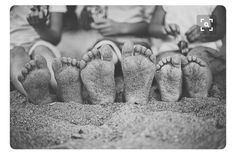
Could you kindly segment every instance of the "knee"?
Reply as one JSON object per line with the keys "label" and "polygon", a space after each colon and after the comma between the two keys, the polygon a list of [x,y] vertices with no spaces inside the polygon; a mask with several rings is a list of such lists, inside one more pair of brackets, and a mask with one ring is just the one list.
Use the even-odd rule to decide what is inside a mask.
{"label": "knee", "polygon": [[11,49],[10,53],[10,57],[12,58],[21,57],[28,57],[28,55],[24,48],[19,46],[16,47],[13,47],[15,48]]}

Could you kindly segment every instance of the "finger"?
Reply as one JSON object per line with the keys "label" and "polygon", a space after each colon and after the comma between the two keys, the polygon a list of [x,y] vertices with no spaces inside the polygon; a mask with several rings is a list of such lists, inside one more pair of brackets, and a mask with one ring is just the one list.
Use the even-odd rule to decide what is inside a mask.
{"label": "finger", "polygon": [[110,26],[106,24],[98,24],[92,23],[91,26],[91,28],[99,30],[102,29],[108,28]]}
{"label": "finger", "polygon": [[199,26],[196,25],[194,25],[185,33],[186,35],[191,33],[191,32]]}
{"label": "finger", "polygon": [[43,11],[40,11],[38,14],[39,19],[44,19],[44,15]]}
{"label": "finger", "polygon": [[172,25],[170,25],[171,33],[175,35],[178,34],[177,26],[174,24]]}
{"label": "finger", "polygon": [[171,30],[168,24],[166,27],[165,25],[165,29],[164,27],[166,33],[169,34],[171,34]]}

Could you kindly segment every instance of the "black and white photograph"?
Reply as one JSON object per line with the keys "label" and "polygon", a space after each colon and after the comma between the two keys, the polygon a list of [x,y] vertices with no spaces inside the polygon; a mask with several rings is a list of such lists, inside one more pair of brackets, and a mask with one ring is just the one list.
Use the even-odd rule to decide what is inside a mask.
{"label": "black and white photograph", "polygon": [[222,5],[160,5],[154,5],[14,5],[9,8],[10,18],[10,121],[9,127],[10,147],[14,149],[224,149],[226,145],[226,8]]}

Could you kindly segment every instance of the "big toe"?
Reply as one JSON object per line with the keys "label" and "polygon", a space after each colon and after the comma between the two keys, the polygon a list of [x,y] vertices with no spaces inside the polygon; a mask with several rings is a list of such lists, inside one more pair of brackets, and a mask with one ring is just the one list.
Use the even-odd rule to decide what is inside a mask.
{"label": "big toe", "polygon": [[55,58],[52,63],[52,68],[55,73],[59,73],[62,68],[62,63],[60,59],[59,58]]}
{"label": "big toe", "polygon": [[47,68],[47,64],[46,60],[43,56],[39,55],[36,55],[35,57],[35,61],[38,68]]}
{"label": "big toe", "polygon": [[133,55],[134,51],[134,43],[130,41],[126,41],[128,42],[125,42],[122,48],[122,54],[125,56],[129,56]]}
{"label": "big toe", "polygon": [[108,45],[103,45],[100,50],[101,58],[106,61],[111,61],[113,57],[113,53],[111,47]]}

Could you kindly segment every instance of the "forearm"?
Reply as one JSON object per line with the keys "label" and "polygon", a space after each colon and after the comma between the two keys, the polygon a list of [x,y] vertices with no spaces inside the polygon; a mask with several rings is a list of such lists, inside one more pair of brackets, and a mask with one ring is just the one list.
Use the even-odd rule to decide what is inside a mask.
{"label": "forearm", "polygon": [[36,31],[39,35],[41,39],[49,42],[55,45],[56,45],[60,42],[61,38],[61,33],[51,29],[49,27],[45,26],[40,28],[35,28]]}
{"label": "forearm", "polygon": [[147,35],[148,29],[148,23],[144,22],[140,22],[142,23],[122,23],[123,28],[121,30],[121,34],[124,35]]}
{"label": "forearm", "polygon": [[167,35],[166,31],[164,30],[164,26],[163,25],[151,24],[149,27],[148,31],[150,36],[159,38],[163,38],[162,39],[166,37]]}

